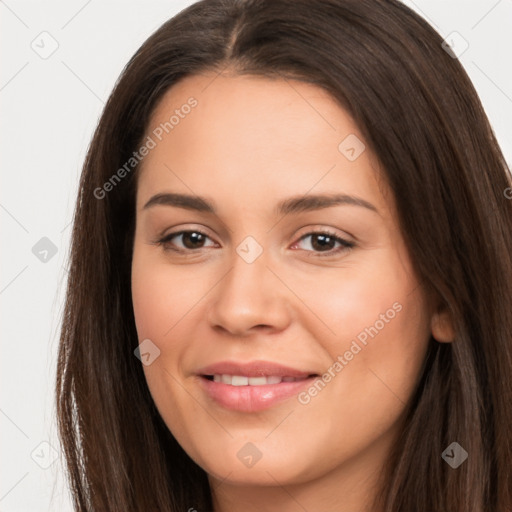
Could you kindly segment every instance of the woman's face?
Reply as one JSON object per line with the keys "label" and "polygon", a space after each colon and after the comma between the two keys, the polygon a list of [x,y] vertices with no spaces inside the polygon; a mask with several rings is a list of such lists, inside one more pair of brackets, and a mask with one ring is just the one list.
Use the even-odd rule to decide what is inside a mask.
{"label": "woman's face", "polygon": [[132,276],[133,305],[147,384],[162,418],[181,446],[213,479],[237,484],[290,485],[336,474],[364,475],[384,461],[407,403],[417,383],[431,333],[431,309],[413,269],[400,232],[391,194],[378,179],[378,164],[353,121],[324,90],[303,82],[208,74],[185,78],[168,91],[151,118],[138,182]]}

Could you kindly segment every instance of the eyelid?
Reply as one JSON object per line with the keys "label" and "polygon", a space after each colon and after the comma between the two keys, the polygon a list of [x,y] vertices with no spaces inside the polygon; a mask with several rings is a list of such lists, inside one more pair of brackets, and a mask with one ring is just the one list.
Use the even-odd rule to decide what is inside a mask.
{"label": "eyelid", "polygon": [[342,231],[336,228],[331,227],[323,225],[310,225],[303,228],[304,231],[298,235],[298,239],[302,239],[304,236],[312,234],[318,234],[322,233],[327,234],[333,237],[341,239],[348,243],[356,244],[358,239],[346,231]]}
{"label": "eyelid", "polygon": [[164,238],[172,234],[175,235],[184,232],[192,231],[196,231],[202,233],[211,238],[211,236],[207,232],[212,231],[205,227],[200,224],[192,224],[187,225],[186,223],[184,224],[178,224],[175,226],[167,227],[159,232],[157,235],[158,238]]}

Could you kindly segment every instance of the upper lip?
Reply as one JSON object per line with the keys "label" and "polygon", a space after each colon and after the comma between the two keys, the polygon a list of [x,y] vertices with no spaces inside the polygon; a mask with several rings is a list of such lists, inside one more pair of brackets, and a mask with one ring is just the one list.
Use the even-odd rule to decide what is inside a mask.
{"label": "upper lip", "polygon": [[198,370],[196,374],[203,375],[231,375],[252,377],[265,376],[275,376],[300,378],[307,377],[311,375],[318,375],[312,371],[304,371],[269,361],[258,360],[258,361],[245,362],[223,361],[209,365]]}

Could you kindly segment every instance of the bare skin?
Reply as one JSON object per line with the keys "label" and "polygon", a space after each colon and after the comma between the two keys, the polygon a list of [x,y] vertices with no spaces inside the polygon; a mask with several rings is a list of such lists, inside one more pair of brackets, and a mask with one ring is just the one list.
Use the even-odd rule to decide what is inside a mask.
{"label": "bare skin", "polygon": [[[440,342],[453,341],[452,325],[425,292],[415,274],[399,228],[392,195],[381,178],[377,160],[367,147],[353,162],[337,147],[351,133],[364,142],[362,135],[347,113],[322,89],[301,82],[207,73],[186,78],[168,91],[152,115],[148,135],[192,96],[198,104],[159,142],[143,160],[137,191],[137,215],[132,268],[132,296],[139,341],[150,339],[161,353],[144,371],[150,392],[166,425],[191,458],[208,473],[216,512],[262,511],[275,512],[318,511],[369,512],[379,472],[399,431],[403,411],[416,386],[431,334]],[[331,380],[319,391],[293,396],[259,412],[230,411],[210,398],[200,386],[197,369],[222,360],[250,361],[266,360],[322,375],[331,367]],[[369,202],[377,210],[354,204],[342,204],[284,215],[274,211],[280,202],[291,197],[335,193],[349,195]],[[216,214],[160,204],[143,208],[152,196],[162,193],[178,193],[205,197],[215,206]],[[237,454],[250,441],[262,456],[251,468]],[[240,246],[250,252],[260,247],[263,252],[249,264],[236,249],[249,235],[258,244]],[[200,231],[207,236],[177,235],[162,245],[154,242],[182,230]],[[349,248],[331,238],[321,238],[323,231],[354,244]],[[376,331],[363,344],[360,340],[372,325]],[[340,355],[344,362],[341,372],[332,368]]]}

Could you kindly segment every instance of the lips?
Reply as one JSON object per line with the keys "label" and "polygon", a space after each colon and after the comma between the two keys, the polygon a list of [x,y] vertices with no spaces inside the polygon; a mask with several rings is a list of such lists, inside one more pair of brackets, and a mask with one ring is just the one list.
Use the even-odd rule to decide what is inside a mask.
{"label": "lips", "polygon": [[248,363],[242,363],[226,361],[204,367],[197,371],[200,386],[209,398],[224,408],[244,412],[256,412],[272,407],[285,400],[298,394],[304,387],[309,386],[318,375],[312,371],[306,371],[266,361],[256,361]]}
{"label": "lips", "polygon": [[204,367],[197,371],[197,375],[205,376],[224,375],[254,377],[292,377],[298,379],[306,378],[312,375],[318,375],[313,371],[302,370],[267,361],[255,361],[246,363],[229,361],[224,361]]}
{"label": "lips", "polygon": [[206,376],[207,379],[216,382],[220,382],[234,386],[248,386],[246,385],[255,386],[278,384],[282,382],[293,382],[302,380],[308,377],[299,378],[284,376],[286,377],[276,376],[263,376],[251,377],[243,375],[215,374],[212,376]]}

